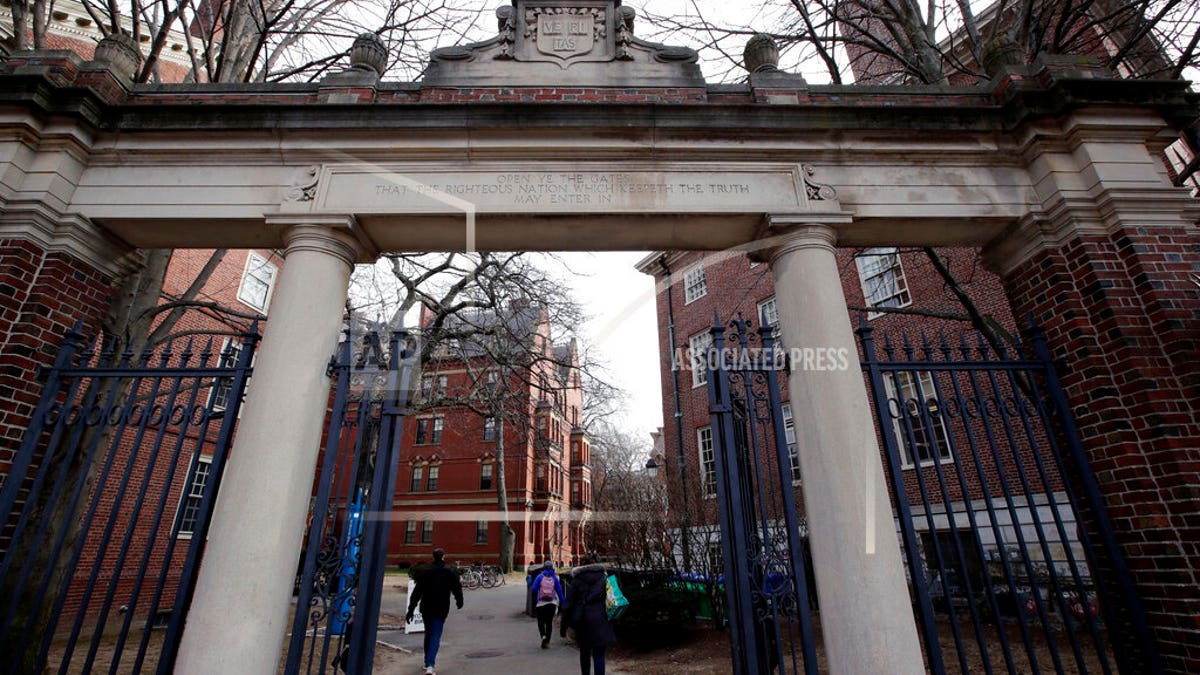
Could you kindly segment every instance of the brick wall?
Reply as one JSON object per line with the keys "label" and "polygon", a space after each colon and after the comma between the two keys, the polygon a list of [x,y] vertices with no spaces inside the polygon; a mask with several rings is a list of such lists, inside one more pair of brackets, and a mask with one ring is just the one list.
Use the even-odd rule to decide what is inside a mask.
{"label": "brick wall", "polygon": [[1109,236],[1080,237],[1036,256],[1008,274],[1005,281],[1016,312],[1032,314],[1046,329],[1049,346],[1058,360],[1066,393],[1134,580],[1145,604],[1170,673],[1200,673],[1200,490],[1200,427],[1197,423],[1198,350],[1196,336],[1200,334],[1200,293],[1188,280],[1200,240],[1193,230],[1157,228],[1121,230]]}

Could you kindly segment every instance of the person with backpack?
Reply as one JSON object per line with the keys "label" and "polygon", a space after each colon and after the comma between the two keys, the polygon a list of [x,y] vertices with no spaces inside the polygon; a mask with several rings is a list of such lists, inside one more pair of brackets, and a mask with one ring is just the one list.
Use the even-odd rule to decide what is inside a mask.
{"label": "person with backpack", "polygon": [[544,564],[542,571],[531,579],[530,586],[534,601],[542,649],[548,649],[553,630],[553,619],[559,607],[563,601],[563,591],[559,577],[555,573],[553,562],[548,559]]}
{"label": "person with backpack", "polygon": [[607,573],[593,554],[584,559],[586,564],[572,570],[572,580],[566,593],[560,635],[564,635],[568,626],[575,630],[575,640],[580,650],[580,675],[590,675],[593,663],[596,675],[605,675],[605,649],[616,642],[616,637],[608,616],[607,599]]}

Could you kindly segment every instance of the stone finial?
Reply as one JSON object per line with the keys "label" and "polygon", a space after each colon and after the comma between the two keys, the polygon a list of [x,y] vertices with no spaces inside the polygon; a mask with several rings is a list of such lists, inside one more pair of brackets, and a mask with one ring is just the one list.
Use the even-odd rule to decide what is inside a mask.
{"label": "stone finial", "polygon": [[767,35],[759,33],[752,36],[745,46],[743,54],[744,65],[748,72],[753,73],[772,71],[778,70],[779,58],[779,48],[774,39]]}
{"label": "stone finial", "polygon": [[1002,33],[996,35],[983,46],[981,58],[985,72],[991,77],[997,77],[1005,66],[1018,66],[1024,64],[1020,46],[1008,36]]}
{"label": "stone finial", "polygon": [[634,24],[637,14],[636,10],[632,7],[625,6],[617,7],[617,14],[618,20],[624,24],[625,29],[632,35],[634,31]]}
{"label": "stone finial", "polygon": [[373,71],[380,77],[386,71],[388,59],[387,49],[382,39],[376,33],[361,33],[354,41],[350,51],[350,63],[352,68]]}
{"label": "stone finial", "polygon": [[94,54],[93,62],[105,66],[117,77],[124,80],[132,80],[137,68],[143,59],[137,44],[131,36],[117,33],[110,33],[104,37],[97,43]]}
{"label": "stone finial", "polygon": [[495,11],[497,22],[497,30],[502,33],[508,28],[515,17],[514,7],[510,5],[505,5],[498,7]]}

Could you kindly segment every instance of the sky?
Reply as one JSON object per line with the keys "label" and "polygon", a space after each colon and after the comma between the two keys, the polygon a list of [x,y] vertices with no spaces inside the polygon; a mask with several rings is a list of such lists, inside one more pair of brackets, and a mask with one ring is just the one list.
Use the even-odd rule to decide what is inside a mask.
{"label": "sky", "polygon": [[633,266],[649,252],[607,252],[603,253],[562,253],[557,255],[574,274],[565,280],[573,287],[575,298],[592,318],[578,332],[579,338],[598,353],[612,377],[612,383],[624,389],[629,398],[624,414],[616,421],[619,427],[649,440],[647,434],[662,426],[662,399],[653,277],[637,271]]}

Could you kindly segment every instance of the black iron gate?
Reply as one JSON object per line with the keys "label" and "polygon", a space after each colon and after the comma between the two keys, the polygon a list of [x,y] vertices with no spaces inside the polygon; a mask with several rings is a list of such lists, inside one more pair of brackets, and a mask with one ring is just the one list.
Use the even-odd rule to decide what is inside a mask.
{"label": "black iron gate", "polygon": [[298,581],[296,610],[287,655],[286,674],[316,674],[344,672],[360,675],[371,673],[378,621],[396,475],[414,351],[408,347],[408,333],[397,331],[391,335],[389,351],[384,355],[379,333],[367,332],[357,353],[352,335],[347,336],[329,367],[336,384],[325,444],[322,452]]}
{"label": "black iron gate", "polygon": [[1125,675],[1162,672],[1156,647],[1125,565],[1040,330],[1033,330],[1031,354],[1018,347],[1011,353],[975,337],[932,341],[924,336],[915,346],[905,335],[897,346],[885,333],[880,358],[871,327],[859,328],[863,361],[883,445],[895,512],[928,667],[933,673],[1113,673],[1115,665]]}
{"label": "black iron gate", "polygon": [[0,671],[18,674],[52,672],[170,672],[193,588],[213,506],[258,337],[255,327],[248,334],[181,340],[138,354],[88,346],[77,325],[68,335],[52,367],[46,370],[46,384],[0,494]]}
{"label": "black iron gate", "polygon": [[786,440],[779,385],[787,359],[777,352],[770,327],[751,332],[751,322],[739,318],[725,325],[715,316],[711,344],[707,357],[711,428],[726,595],[734,670],[739,675],[770,673],[819,673],[809,599],[808,582],[796,500],[792,448]]}

